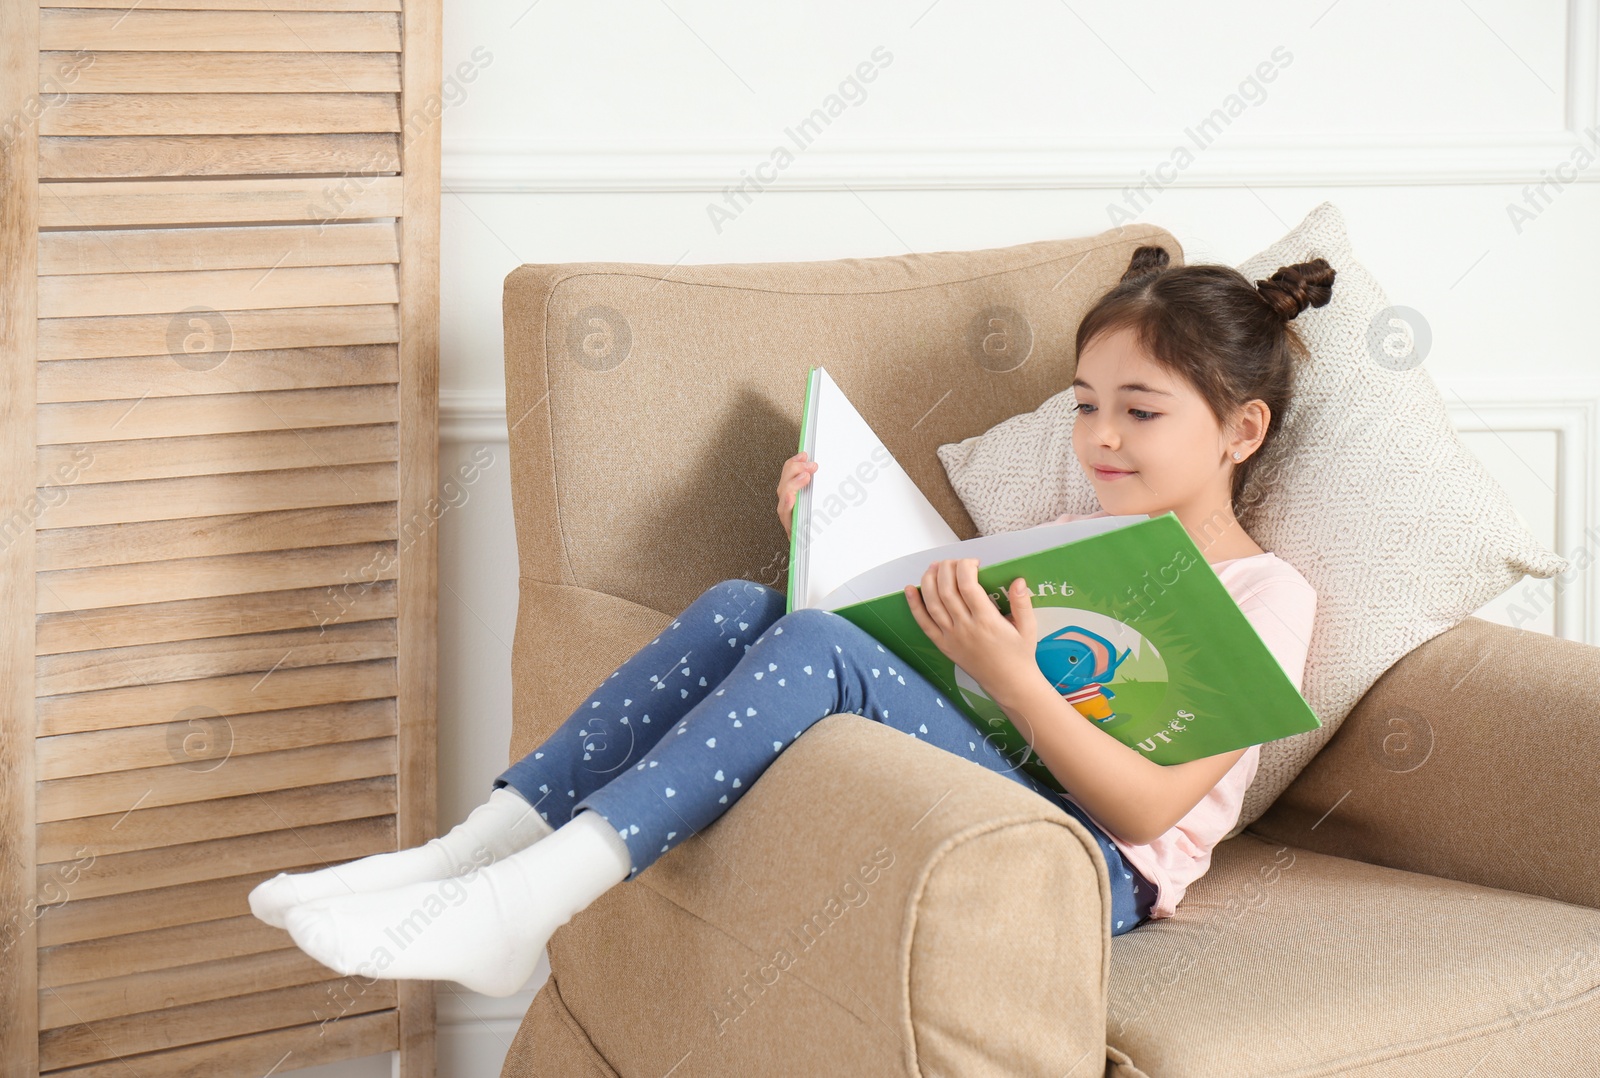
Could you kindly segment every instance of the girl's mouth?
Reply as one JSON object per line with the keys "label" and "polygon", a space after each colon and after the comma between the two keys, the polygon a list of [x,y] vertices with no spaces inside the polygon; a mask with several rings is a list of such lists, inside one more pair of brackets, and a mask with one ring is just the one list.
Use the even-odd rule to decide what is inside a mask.
{"label": "girl's mouth", "polygon": [[1110,470],[1101,468],[1097,466],[1091,466],[1096,477],[1103,481],[1111,481],[1127,477],[1135,473],[1131,471]]}

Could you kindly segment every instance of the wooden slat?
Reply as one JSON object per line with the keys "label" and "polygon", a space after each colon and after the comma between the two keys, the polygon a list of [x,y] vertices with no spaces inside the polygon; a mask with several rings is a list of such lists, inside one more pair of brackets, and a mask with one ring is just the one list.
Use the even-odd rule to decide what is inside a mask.
{"label": "wooden slat", "polygon": [[383,501],[395,499],[395,465],[380,463],[332,468],[303,469],[104,484],[88,484],[73,488],[71,497],[44,509],[38,517],[40,527],[76,527],[173,518],[179,515],[210,516],[244,511],[253,507],[274,510]]}
{"label": "wooden slat", "polygon": [[[155,398],[134,402],[119,400],[48,405],[39,407],[39,445],[116,441],[137,438],[188,437],[225,433],[380,424],[392,421],[397,390],[390,384],[315,389]],[[90,464],[85,480],[95,482]]]}
{"label": "wooden slat", "polygon": [[324,981],[331,971],[294,947],[266,954],[128,976],[107,981],[89,982],[37,993],[41,1029],[53,1029],[147,1011],[152,1001],[169,1006],[229,998],[276,988]]}
{"label": "wooden slat", "polygon": [[[392,461],[397,460],[397,427],[394,423],[284,431],[247,432],[162,439],[142,439],[79,445],[41,445],[37,475],[39,486],[69,486],[92,473],[94,482],[127,481],[237,472]],[[92,469],[78,467],[87,454],[92,456]]]}
{"label": "wooden slat", "polygon": [[241,876],[80,901],[60,900],[42,907],[39,922],[39,947],[52,947],[176,926],[241,916],[248,912],[248,893],[261,881],[258,875]]}
{"label": "wooden slat", "polygon": [[44,93],[273,93],[287,86],[299,92],[396,92],[400,86],[400,57],[395,53],[227,52],[100,52],[80,58],[76,53],[48,51],[39,54],[39,92]]}
{"label": "wooden slat", "polygon": [[39,400],[40,404],[111,399],[138,400],[146,397],[191,396],[388,383],[398,380],[394,345],[363,346],[249,351],[234,350],[226,363],[202,372],[185,368],[168,355],[125,358],[66,360],[39,364]]}
{"label": "wooden slat", "polygon": [[393,580],[381,580],[371,584],[324,586],[260,593],[221,595],[207,598],[71,611],[39,616],[40,656],[153,643],[393,618],[397,613]]}
{"label": "wooden slat", "polygon": [[120,273],[39,277],[40,316],[49,318],[182,312],[197,305],[217,310],[245,310],[270,308],[395,303],[398,297],[397,268],[391,265],[363,265],[264,269],[210,270],[157,273]]}
{"label": "wooden slat", "polygon": [[400,334],[394,305],[356,305],[345,307],[277,308],[260,311],[199,311],[190,316],[152,315],[42,319],[38,321],[39,357],[43,361],[166,355],[172,365],[198,373],[243,360],[254,350],[381,344],[395,343]]}
{"label": "wooden slat", "polygon": [[401,128],[398,95],[390,93],[360,93],[160,94],[142,93],[89,94],[77,92],[65,95],[37,120],[43,136],[245,135],[398,132]]}
{"label": "wooden slat", "polygon": [[[53,613],[160,603],[198,598],[298,590],[320,586],[330,589],[395,578],[394,543],[371,543],[288,551],[272,551],[197,559],[181,559],[38,574],[40,613]],[[345,605],[326,595],[313,604],[319,626],[342,614]],[[45,677],[45,666],[40,666],[40,688],[52,692],[85,691],[81,688],[63,688]]]}
{"label": "wooden slat", "polygon": [[361,218],[399,216],[401,184],[397,176],[355,176],[332,186],[324,176],[300,178],[269,178],[58,182],[41,186],[39,214],[42,228],[99,228],[122,226],[209,224],[234,224],[240,221],[333,223]]}
{"label": "wooden slat", "polygon": [[258,673],[37,698],[38,736],[164,722],[201,697],[216,714],[230,715],[335,702],[389,697],[396,695],[395,660],[376,661],[280,670],[264,680]]}
{"label": "wooden slat", "polygon": [[374,700],[215,718],[200,717],[167,724],[156,724],[35,739],[37,777],[40,781],[180,763],[200,772],[224,765],[233,758],[265,752],[391,736],[397,733],[394,700]]}
{"label": "wooden slat", "polygon": [[41,989],[253,954],[280,950],[286,932],[247,915],[222,920],[182,925],[39,950],[39,975]]}
{"label": "wooden slat", "polygon": [[[274,225],[172,229],[81,230],[40,233],[38,240],[40,274],[57,275],[347,265],[396,263],[398,259],[396,224],[384,222],[342,222],[321,228],[313,225]],[[358,350],[346,350],[352,355],[327,355],[332,349],[309,349],[294,354],[310,360],[357,358]]]}
{"label": "wooden slat", "polygon": [[139,1078],[196,1078],[213,1075],[270,1074],[289,1066],[303,1068],[396,1049],[401,1036],[400,1019],[396,1010],[382,1010],[370,1014],[350,1016],[327,1025],[313,1024],[222,1040],[50,1072],[50,1078],[128,1078],[129,1065],[137,1065]]}
{"label": "wooden slat", "polygon": [[37,820],[45,822],[111,813],[119,810],[199,802],[253,792],[337,782],[396,773],[395,742],[391,737],[340,744],[329,744],[228,759],[221,767],[199,772],[180,764],[107,774],[37,783]]}
{"label": "wooden slat", "polygon": [[[42,695],[90,692],[124,686],[169,682],[178,683],[259,671],[262,680],[288,669],[391,657],[395,650],[394,622],[386,619],[267,633],[235,635],[204,639],[40,656],[36,664],[36,686]],[[197,701],[168,719],[183,720],[204,701]]]}
{"label": "wooden slat", "polygon": [[204,11],[191,10],[171,11],[132,9],[102,11],[46,8],[40,12],[40,50],[146,51],[399,52],[399,14],[384,12]]}
{"label": "wooden slat", "polygon": [[[44,861],[72,862],[85,857],[96,857],[368,817],[392,815],[396,805],[394,776],[379,777],[276,791],[256,792],[194,805],[163,806],[40,825],[38,857]],[[64,905],[60,888],[48,898],[57,941],[106,934],[95,927],[102,919],[93,904],[112,900],[84,900],[74,897]],[[181,918],[160,923],[183,923]]]}
{"label": "wooden slat", "polygon": [[299,173],[312,173],[336,176],[373,170],[373,162],[398,160],[400,141],[398,134],[284,134],[51,137],[40,139],[40,178],[47,180],[150,177],[181,175],[206,176]]}
{"label": "wooden slat", "polygon": [[349,1017],[394,1008],[396,997],[394,981],[350,977],[332,979],[311,984],[87,1023],[46,1031],[40,1039],[41,1066],[46,1069],[64,1067],[301,1024],[310,1019],[322,1025]]}
{"label": "wooden slat", "polygon": [[[399,0],[140,0],[141,9],[195,9],[203,3],[205,10],[274,10],[297,11],[400,11]],[[102,8],[126,9],[128,0],[40,0],[40,8],[75,8],[79,9]]]}
{"label": "wooden slat", "polygon": [[[246,513],[107,526],[45,530],[39,533],[39,570],[46,571],[272,550],[391,540],[398,536],[393,503],[378,502],[349,507],[323,507],[272,512]],[[227,609],[227,622],[214,625],[210,630],[163,638],[172,639],[286,627],[307,623],[298,621],[270,625],[250,625],[247,604],[265,600],[267,609],[275,609],[280,599],[243,594],[235,596],[242,605]],[[118,640],[95,646],[111,646],[132,641]],[[77,649],[40,647],[41,652]],[[200,607],[182,612],[188,618]]]}
{"label": "wooden slat", "polygon": [[99,857],[84,865],[83,859],[60,863],[41,864],[37,871],[39,893],[46,893],[50,880],[70,879],[72,901],[248,874],[270,875],[287,867],[309,863],[336,863],[395,849],[393,817],[380,817],[317,825]]}

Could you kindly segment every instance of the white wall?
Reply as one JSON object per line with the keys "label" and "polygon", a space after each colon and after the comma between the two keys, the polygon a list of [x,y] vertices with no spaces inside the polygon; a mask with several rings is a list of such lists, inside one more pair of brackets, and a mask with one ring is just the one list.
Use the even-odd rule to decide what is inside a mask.
{"label": "white wall", "polygon": [[[494,454],[466,503],[442,521],[440,825],[459,822],[506,762],[516,566],[507,483],[500,298],[503,277],[521,262],[620,260],[661,264],[822,259],[985,247],[1100,232],[1119,223],[1118,206],[1174,232],[1191,260],[1239,262],[1277,238],[1325,198],[1342,208],[1358,254],[1398,303],[1423,312],[1434,341],[1426,362],[1470,444],[1510,492],[1541,538],[1570,556],[1600,519],[1600,389],[1594,332],[1600,211],[1597,154],[1598,0],[1475,0],[1470,5],[1318,0],[1242,8],[1220,3],[1125,7],[1101,0],[980,5],[963,0],[777,5],[681,0],[669,4],[517,0],[446,6],[445,69],[474,68],[443,118],[443,480],[474,449]],[[543,967],[523,996],[504,1002],[441,988],[441,1076],[493,1076]],[[1556,605],[1542,602],[1530,627],[1600,643],[1600,571],[1577,572]],[[874,70],[811,144],[779,168],[772,150],[864,63]],[[720,225],[709,208],[750,174],[774,181]],[[1241,113],[1200,150],[1187,134],[1237,93]],[[1484,614],[1508,621],[1518,588]],[[317,1073],[355,1078],[371,1060]],[[1189,143],[1194,160],[1175,164],[1174,146]],[[1157,181],[1144,203],[1128,188]],[[1246,83],[1265,64],[1273,81]]]}

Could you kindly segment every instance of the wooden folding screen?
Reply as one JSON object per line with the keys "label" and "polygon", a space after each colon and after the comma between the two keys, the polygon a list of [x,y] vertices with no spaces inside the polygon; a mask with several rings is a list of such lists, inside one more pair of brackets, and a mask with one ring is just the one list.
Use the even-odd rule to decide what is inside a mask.
{"label": "wooden folding screen", "polygon": [[261,878],[418,843],[433,834],[434,772],[440,8],[438,0],[43,0],[0,0],[0,378],[0,584],[5,597],[0,833],[0,1059],[8,1075],[261,1075],[395,1049],[407,1077],[433,1074],[432,985],[335,976],[249,914],[244,895]]}

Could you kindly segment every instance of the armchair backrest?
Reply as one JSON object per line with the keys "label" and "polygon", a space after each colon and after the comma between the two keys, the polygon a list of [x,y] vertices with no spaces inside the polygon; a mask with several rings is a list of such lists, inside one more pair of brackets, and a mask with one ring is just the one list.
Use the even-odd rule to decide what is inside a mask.
{"label": "armchair backrest", "polygon": [[1068,385],[1075,369],[1074,334],[1084,312],[1121,277],[1136,246],[1159,241],[1179,263],[1183,252],[1170,232],[1139,224],[1089,237],[1042,241],[1002,248],[812,262],[665,266],[618,263],[525,264],[507,275],[503,299],[511,468],[521,574],[526,579],[599,591],[667,614],[679,611],[715,581],[741,576],[784,589],[788,542],[774,512],[779,465],[796,450],[807,368],[823,365],[961,538],[976,534],[936,456],[935,447],[979,433],[1005,418],[1031,409]]}

